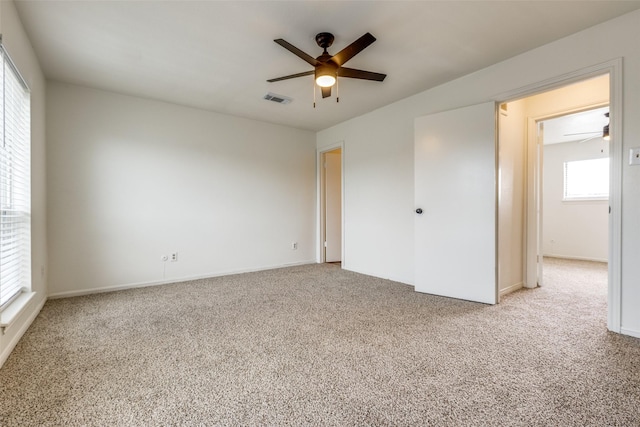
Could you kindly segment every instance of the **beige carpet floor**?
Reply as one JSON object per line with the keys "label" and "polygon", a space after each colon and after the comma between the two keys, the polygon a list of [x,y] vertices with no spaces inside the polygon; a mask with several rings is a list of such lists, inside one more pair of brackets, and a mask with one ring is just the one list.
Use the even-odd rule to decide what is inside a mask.
{"label": "beige carpet floor", "polygon": [[640,426],[640,340],[611,333],[606,330],[606,266],[602,263],[546,260],[546,287],[519,291],[505,297],[500,305],[492,306],[415,293],[410,286],[349,272],[332,265],[310,265],[89,296],[49,301],[0,371],[0,426],[176,426],[233,425],[560,426]]}

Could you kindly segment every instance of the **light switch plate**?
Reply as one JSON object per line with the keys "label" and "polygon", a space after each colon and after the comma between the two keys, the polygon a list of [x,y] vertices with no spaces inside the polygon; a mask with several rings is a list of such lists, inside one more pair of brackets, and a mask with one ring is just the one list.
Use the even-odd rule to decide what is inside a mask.
{"label": "light switch plate", "polygon": [[632,165],[640,165],[640,147],[635,147],[637,148],[632,148],[630,149],[630,153],[629,164]]}

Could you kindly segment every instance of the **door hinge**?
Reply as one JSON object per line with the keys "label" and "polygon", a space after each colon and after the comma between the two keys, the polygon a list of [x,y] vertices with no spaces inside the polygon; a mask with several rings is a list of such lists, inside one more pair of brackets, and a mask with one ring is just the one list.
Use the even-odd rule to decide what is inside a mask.
{"label": "door hinge", "polygon": [[324,246],[326,249],[327,245],[327,241],[324,242]]}

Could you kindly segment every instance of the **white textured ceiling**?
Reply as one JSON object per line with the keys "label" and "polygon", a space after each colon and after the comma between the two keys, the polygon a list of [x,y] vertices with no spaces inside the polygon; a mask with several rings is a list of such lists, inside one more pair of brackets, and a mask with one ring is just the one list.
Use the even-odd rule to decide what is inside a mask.
{"label": "white textured ceiling", "polygon": [[[285,2],[263,1],[97,1],[17,0],[17,9],[47,77],[51,79],[165,101],[305,129],[320,130],[625,13],[640,8],[640,1],[388,1],[307,1]],[[267,84],[266,79],[311,70],[311,66],[272,41],[280,37],[315,57],[322,53],[314,41],[315,33],[332,32],[336,39],[329,53],[336,53],[365,33],[370,31],[378,40],[350,61],[346,66],[388,74],[387,79],[381,83],[344,78],[340,80],[340,103],[334,98],[318,99],[317,108],[313,109],[313,85],[311,76]],[[261,99],[268,91],[293,98],[293,103],[282,105]]]}

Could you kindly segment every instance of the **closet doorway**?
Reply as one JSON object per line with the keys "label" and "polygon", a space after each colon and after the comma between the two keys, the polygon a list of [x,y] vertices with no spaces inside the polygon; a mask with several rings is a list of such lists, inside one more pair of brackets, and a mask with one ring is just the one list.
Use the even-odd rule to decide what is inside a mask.
{"label": "closet doorway", "polygon": [[320,153],[320,214],[321,218],[320,231],[320,262],[333,263],[341,264],[343,260],[342,223],[343,197],[342,148],[340,147],[326,151]]}

